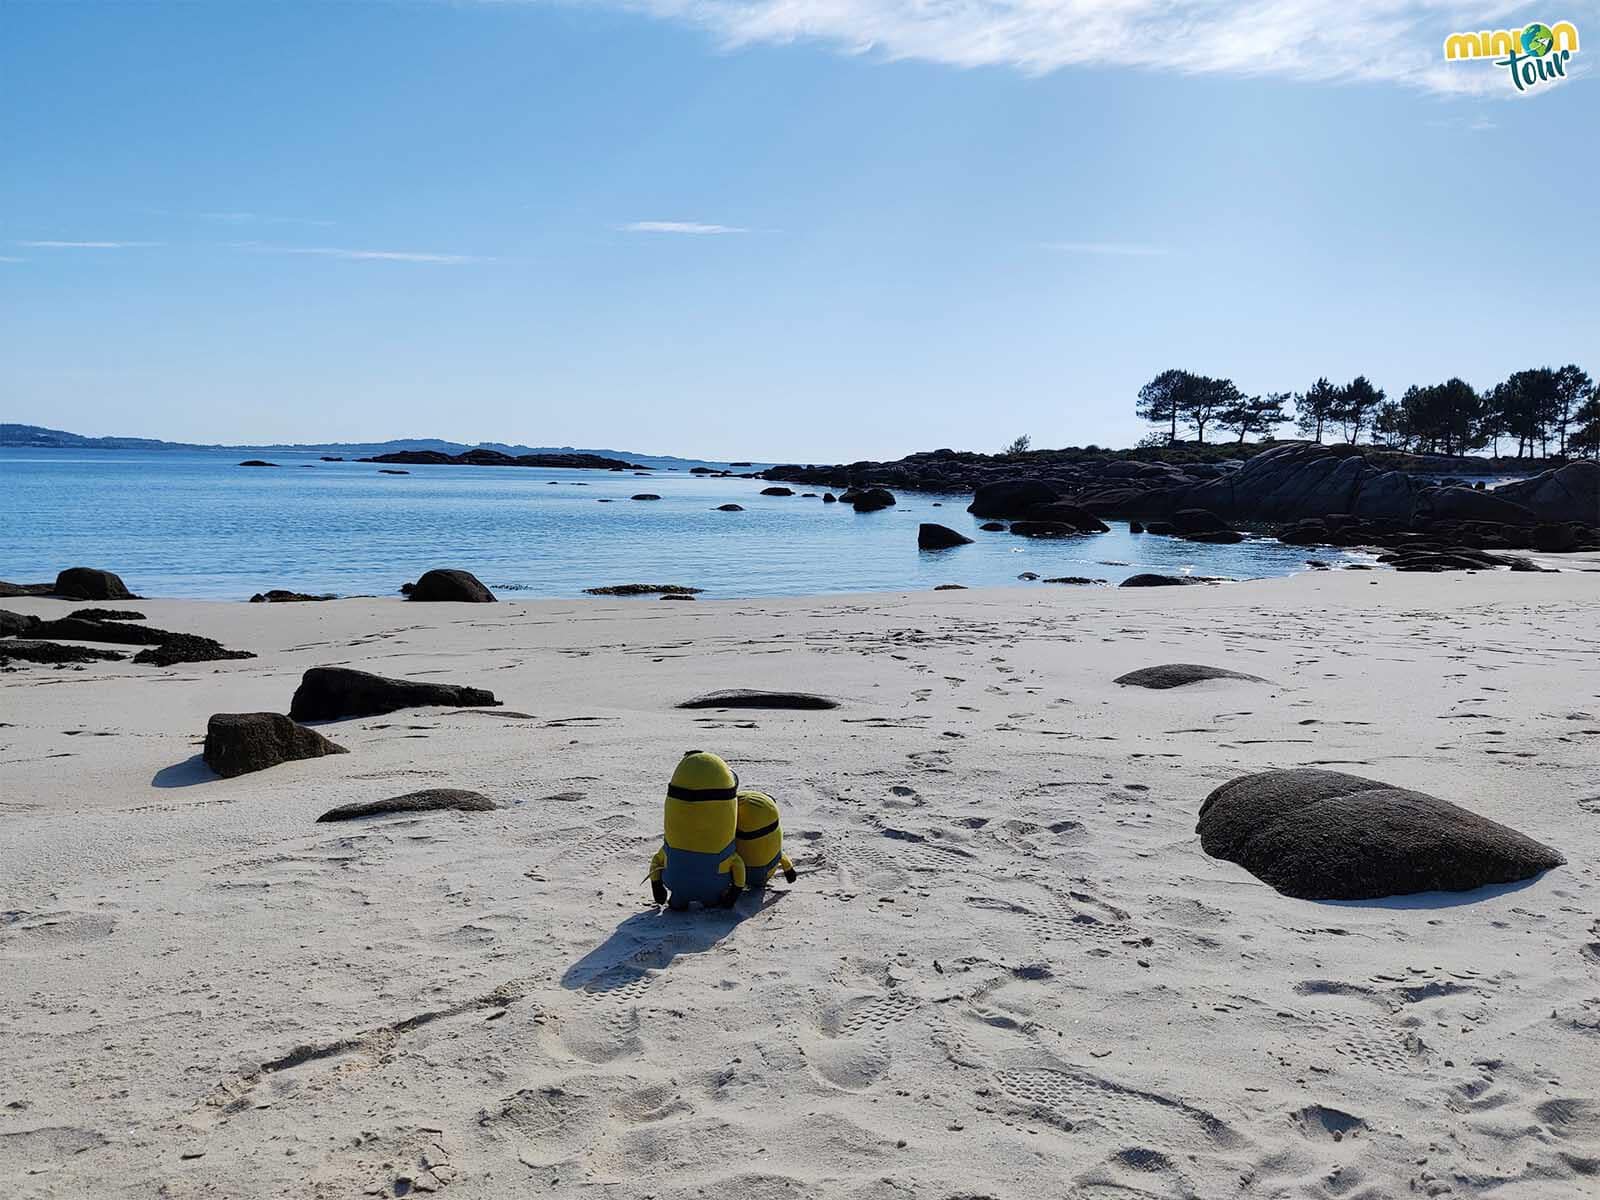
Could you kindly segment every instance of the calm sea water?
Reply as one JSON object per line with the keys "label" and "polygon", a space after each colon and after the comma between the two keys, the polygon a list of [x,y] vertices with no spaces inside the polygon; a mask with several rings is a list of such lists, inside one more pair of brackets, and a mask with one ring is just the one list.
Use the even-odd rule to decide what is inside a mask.
{"label": "calm sea water", "polygon": [[[238,456],[207,452],[37,450],[0,448],[0,580],[49,581],[63,566],[90,565],[115,570],[139,595],[236,599],[273,587],[320,593],[387,595],[431,566],[455,566],[472,571],[506,597],[574,597],[590,586],[635,582],[686,584],[705,588],[708,598],[923,589],[949,582],[973,586],[1017,585],[1019,573],[1090,576],[1114,583],[1141,571],[1254,578],[1304,571],[1307,552],[1264,539],[1225,547],[1129,533],[1125,522],[1106,534],[1049,542],[981,532],[965,508],[971,497],[900,493],[898,507],[866,515],[815,499],[762,497],[762,481],[702,478],[665,470],[646,477],[606,472],[442,466],[412,466],[410,475],[384,476],[374,464],[274,455],[278,469],[238,467]],[[915,535],[919,521],[941,522],[978,539],[975,544],[941,552],[918,552]],[[746,506],[740,514],[712,511],[728,501]],[[658,493],[658,502],[631,501],[638,492]],[[1335,562],[1339,552],[1318,550],[1313,556]]]}

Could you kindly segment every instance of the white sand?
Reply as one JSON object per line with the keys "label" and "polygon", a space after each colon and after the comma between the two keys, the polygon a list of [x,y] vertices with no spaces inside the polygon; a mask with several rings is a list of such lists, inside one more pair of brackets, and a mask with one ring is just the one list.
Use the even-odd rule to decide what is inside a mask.
{"label": "white sand", "polygon": [[[555,602],[425,606],[378,599],[281,606],[140,602],[153,625],[210,635],[261,658],[164,670],[120,664],[0,674],[0,1179],[6,1197],[350,1197],[442,1189],[453,1197],[1178,1197],[1595,1197],[1600,1174],[1600,574],[1397,576],[1341,572],[1252,584],[1147,591],[1047,588],[751,602]],[[1197,805],[1215,784],[1254,769],[1319,764],[1437,793],[1561,848],[1571,863],[1517,889],[1354,905],[1292,901],[1199,850]],[[687,748],[715,749],[780,801],[801,880],[741,914],[656,915],[642,881],[671,767]],[[300,672],[324,663],[493,688],[504,710],[416,710],[322,727],[353,752],[219,782],[193,760],[211,712],[286,709]],[[429,786],[477,788],[509,804],[505,811],[313,824],[323,809]],[[838,696],[836,712],[676,711],[679,699],[727,686],[798,688]],[[1114,686],[1118,673],[1172,660],[1235,667],[1275,682],[1216,682],[1160,693]],[[13,599],[3,607],[55,615],[77,605]]]}

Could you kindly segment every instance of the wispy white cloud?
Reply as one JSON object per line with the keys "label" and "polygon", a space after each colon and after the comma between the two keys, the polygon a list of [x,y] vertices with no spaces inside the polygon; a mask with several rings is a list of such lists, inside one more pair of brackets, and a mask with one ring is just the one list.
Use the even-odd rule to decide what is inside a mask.
{"label": "wispy white cloud", "polygon": [[698,222],[670,221],[637,221],[621,226],[621,231],[633,233],[647,233],[705,235],[742,234],[750,231],[745,228]]}
{"label": "wispy white cloud", "polygon": [[[1472,4],[1456,0],[1108,0],[762,0],[598,0],[602,3],[706,28],[728,46],[805,41],[830,43],[847,53],[929,61],[962,67],[1005,66],[1036,74],[1072,66],[1135,67],[1184,73],[1276,76],[1317,81],[1386,81],[1447,94],[1514,94],[1498,70],[1484,62],[1445,62],[1441,46],[1452,31],[1518,27],[1530,15],[1525,5],[1496,0]],[[1600,26],[1600,6],[1592,0],[1571,0],[1557,15],[1585,29]]]}
{"label": "wispy white cloud", "polygon": [[28,261],[26,258],[21,257],[0,255],[0,263],[20,263]]}
{"label": "wispy white cloud", "polygon": [[56,240],[19,240],[13,244],[31,248],[66,249],[119,249],[161,246],[166,243],[149,241],[78,241]]}
{"label": "wispy white cloud", "polygon": [[491,257],[461,254],[388,250],[376,250],[328,247],[290,247],[270,246],[252,242],[232,243],[236,248],[247,249],[263,253],[325,257],[349,261],[384,261],[452,265],[496,261]]}
{"label": "wispy white cloud", "polygon": [[1425,123],[1430,128],[1456,129],[1471,132],[1485,132],[1498,128],[1499,124],[1483,115],[1472,117],[1450,117],[1431,120]]}
{"label": "wispy white cloud", "polygon": [[245,211],[207,212],[199,214],[202,219],[234,225],[262,224],[271,225],[293,225],[323,227],[333,226],[334,222],[330,220],[299,217],[268,215]]}
{"label": "wispy white cloud", "polygon": [[1048,242],[1043,244],[1045,249],[1063,253],[1081,255],[1127,257],[1146,257],[1161,256],[1169,253],[1165,247],[1145,244],[1106,242]]}

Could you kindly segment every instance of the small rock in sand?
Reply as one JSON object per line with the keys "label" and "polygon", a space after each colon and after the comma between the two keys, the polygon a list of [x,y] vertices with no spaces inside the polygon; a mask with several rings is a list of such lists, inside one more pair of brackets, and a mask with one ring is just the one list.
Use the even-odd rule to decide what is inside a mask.
{"label": "small rock in sand", "polygon": [[166,667],[182,663],[248,659],[256,657],[252,652],[231,650],[212,639],[196,635],[167,633],[160,643],[138,653],[134,658],[135,663]]}
{"label": "small rock in sand", "polygon": [[492,811],[500,807],[492,799],[479,793],[462,789],[440,788],[422,790],[386,799],[345,805],[328,810],[317,818],[317,822],[334,822],[386,814],[454,810],[466,812]]}
{"label": "small rock in sand", "polygon": [[494,707],[500,704],[491,691],[466,686],[391,679],[363,671],[339,667],[319,667],[306,670],[291,702],[290,716],[298,720],[328,720],[383,714],[411,707]]}
{"label": "small rock in sand", "polygon": [[1118,684],[1159,690],[1179,687],[1207,680],[1230,679],[1257,682],[1267,682],[1260,677],[1230,670],[1197,664],[1175,663],[1142,668],[1118,677],[1113,681]]}
{"label": "small rock in sand", "polygon": [[1122,581],[1120,587],[1149,587],[1186,586],[1199,583],[1199,580],[1189,577],[1149,573],[1142,573],[1130,577]]}
{"label": "small rock in sand", "polygon": [[100,642],[139,645],[156,645],[169,638],[180,636],[171,632],[144,625],[120,621],[104,621],[74,616],[42,621],[33,628],[31,636],[54,640]]}
{"label": "small rock in sand", "polygon": [[12,638],[0,641],[0,663],[16,660],[45,664],[72,664],[96,661],[120,661],[124,656],[114,652],[47,641],[36,641]]}
{"label": "small rock in sand", "polygon": [[345,748],[333,743],[314,730],[303,727],[282,713],[217,713],[209,719],[203,753],[204,762],[221,777],[230,778],[265,769],[286,762],[348,752]]}
{"label": "small rock in sand", "polygon": [[16,636],[26,633],[40,623],[39,618],[30,614],[19,613],[7,610],[0,610],[0,637],[9,637]]}
{"label": "small rock in sand", "polygon": [[684,709],[719,708],[742,708],[819,710],[838,708],[838,702],[828,697],[805,693],[765,691],[746,689],[729,689],[710,693],[680,703],[676,707]]}
{"label": "small rock in sand", "polygon": [[90,607],[73,611],[69,614],[70,618],[93,621],[142,621],[146,619],[145,614],[130,610],[107,609]]}
{"label": "small rock in sand", "polygon": [[337,598],[332,594],[306,594],[283,589],[272,589],[265,592],[251,595],[250,603],[288,603],[329,601]]}

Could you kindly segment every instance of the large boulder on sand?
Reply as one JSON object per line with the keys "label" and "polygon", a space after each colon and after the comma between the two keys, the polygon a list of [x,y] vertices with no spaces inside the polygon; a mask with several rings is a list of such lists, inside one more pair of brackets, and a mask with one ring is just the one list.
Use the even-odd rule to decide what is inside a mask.
{"label": "large boulder on sand", "polygon": [[443,788],[422,790],[386,799],[345,805],[326,811],[317,818],[317,822],[335,822],[379,815],[412,813],[449,810],[468,812],[492,811],[499,807],[492,799],[479,793],[462,789]]}
{"label": "large boulder on sand", "polygon": [[84,567],[73,567],[58,573],[52,592],[61,598],[104,601],[138,599],[128,589],[120,578],[112,572]]}
{"label": "large boulder on sand", "polygon": [[300,725],[282,713],[217,713],[209,719],[203,753],[204,762],[218,775],[229,778],[265,769],[286,762],[348,752],[317,732]]}
{"label": "large boulder on sand", "polygon": [[291,702],[290,715],[298,720],[328,720],[383,714],[411,707],[445,706],[454,707],[489,707],[501,704],[490,691],[466,686],[391,679],[355,669],[335,667],[319,667],[306,670]]}
{"label": "large boulder on sand", "polygon": [[496,596],[470,572],[454,569],[434,569],[428,571],[417,580],[408,594],[411,601],[432,602],[469,602],[478,603],[495,602]]}
{"label": "large boulder on sand", "polygon": [[1525,879],[1567,861],[1560,853],[1511,829],[1437,797],[1352,775],[1313,768],[1261,772],[1235,779],[1214,790],[1201,805],[1197,830],[1206,854],[1237,863],[1285,895],[1314,900],[1368,899],[1436,890],[1459,891]]}
{"label": "large boulder on sand", "polygon": [[977,488],[967,511],[976,516],[986,518],[1019,519],[1026,518],[1035,506],[1052,502],[1060,498],[1060,493],[1055,487],[1040,480],[1028,479],[1014,479],[985,484]]}
{"label": "large boulder on sand", "polygon": [[1260,677],[1230,670],[1197,664],[1175,663],[1142,668],[1118,677],[1113,682],[1122,685],[1161,690],[1184,686],[1208,680],[1228,679],[1258,682],[1267,682]]}
{"label": "large boulder on sand", "polygon": [[934,550],[950,548],[971,543],[973,539],[945,526],[934,523],[921,523],[918,529],[918,548],[925,550]]}

